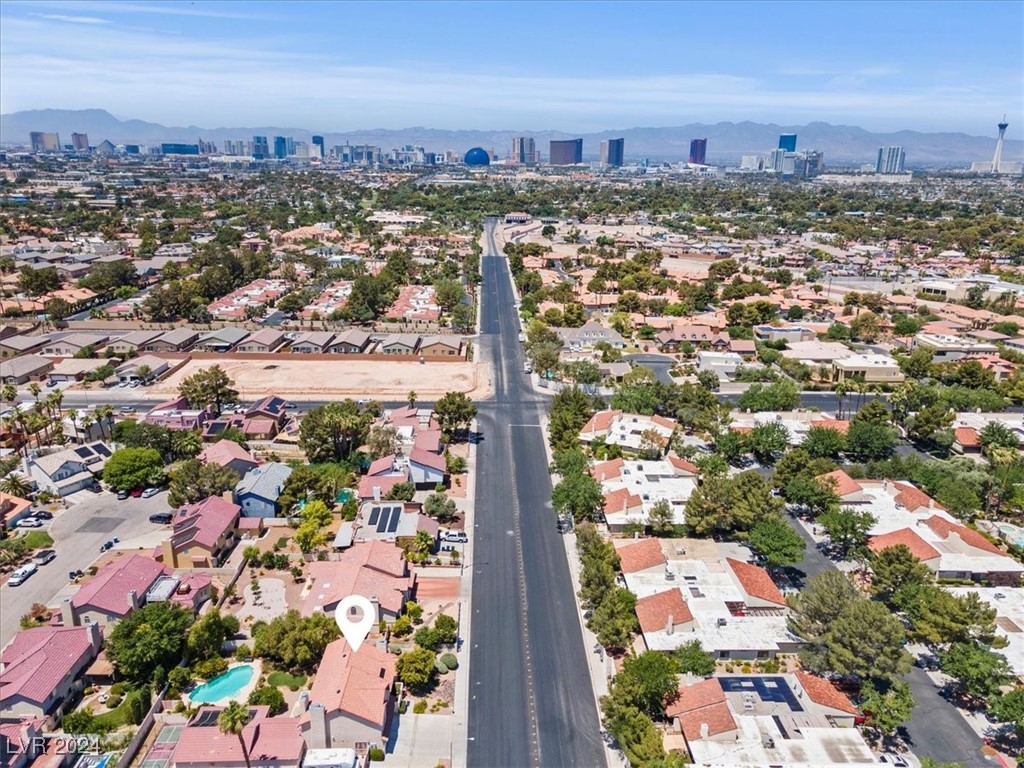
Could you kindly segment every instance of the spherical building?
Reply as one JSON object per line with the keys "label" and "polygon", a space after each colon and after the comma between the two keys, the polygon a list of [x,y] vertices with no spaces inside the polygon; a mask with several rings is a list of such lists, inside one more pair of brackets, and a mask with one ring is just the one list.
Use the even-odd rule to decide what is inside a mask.
{"label": "spherical building", "polygon": [[465,154],[464,163],[468,166],[488,166],[490,162],[490,157],[488,153],[485,149],[478,147],[474,147]]}

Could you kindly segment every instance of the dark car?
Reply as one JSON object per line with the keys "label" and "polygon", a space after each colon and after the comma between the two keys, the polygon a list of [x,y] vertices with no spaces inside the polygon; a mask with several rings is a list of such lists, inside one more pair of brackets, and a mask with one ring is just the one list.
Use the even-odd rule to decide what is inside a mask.
{"label": "dark car", "polygon": [[129,496],[129,492],[125,490],[121,490],[117,492],[117,500],[126,500]]}
{"label": "dark car", "polygon": [[54,515],[50,512],[45,510],[38,510],[33,512],[33,516],[38,519],[45,520],[52,520]]}
{"label": "dark car", "polygon": [[163,512],[159,513],[156,513],[149,516],[149,521],[154,523],[163,524],[168,524],[172,522],[173,516],[171,512]]}

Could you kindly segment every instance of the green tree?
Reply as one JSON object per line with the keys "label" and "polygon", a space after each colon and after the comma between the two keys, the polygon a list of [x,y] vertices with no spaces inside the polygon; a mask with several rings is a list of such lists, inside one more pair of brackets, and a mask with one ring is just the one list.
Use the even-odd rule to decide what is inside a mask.
{"label": "green tree", "polygon": [[787,449],[790,439],[789,431],[785,425],[777,421],[771,421],[755,426],[749,436],[749,443],[751,451],[756,459],[763,465],[769,465],[774,464],[776,459]]}
{"label": "green tree", "polygon": [[366,442],[367,451],[371,460],[393,455],[398,451],[400,447],[397,432],[394,427],[386,426],[373,426],[369,431]]}
{"label": "green tree", "polygon": [[557,451],[554,454],[551,470],[563,477],[573,475],[583,474],[587,472],[589,465],[589,460],[586,454],[580,448],[571,448]]}
{"label": "green tree", "polygon": [[811,458],[837,459],[847,448],[846,436],[837,430],[826,427],[810,427],[801,445]]}
{"label": "green tree", "polygon": [[742,433],[730,430],[726,430],[717,435],[714,442],[716,452],[724,458],[730,464],[738,464],[746,455],[750,450],[750,444],[746,435]]}
{"label": "green tree", "polygon": [[150,448],[121,448],[112,453],[103,470],[103,480],[113,488],[128,490],[152,484],[159,484],[163,478],[163,462],[159,452]]}
{"label": "green tree", "polygon": [[156,668],[173,669],[179,662],[184,652],[187,634],[193,620],[189,612],[171,602],[149,603],[116,623],[106,644],[106,653],[120,676],[135,682],[150,682]]}
{"label": "green tree", "polygon": [[800,659],[808,669],[825,669],[822,639],[828,627],[853,603],[861,599],[855,586],[843,571],[830,570],[811,577],[803,590],[787,599],[791,612],[787,623],[792,632],[806,641],[806,645],[800,651]]}
{"label": "green tree", "polygon": [[985,700],[998,695],[1002,686],[1007,684],[1014,678],[1005,656],[980,643],[954,643],[946,651],[939,653],[941,670],[957,680],[958,686],[963,693],[973,698]]}
{"label": "green tree", "polygon": [[553,508],[560,514],[572,514],[575,521],[595,521],[603,507],[603,493],[600,485],[590,474],[575,474],[563,478],[553,489],[552,498]]}
{"label": "green tree", "polygon": [[883,549],[871,559],[872,580],[871,585],[872,593],[888,604],[900,587],[911,584],[923,585],[932,581],[932,571],[914,556],[906,545],[900,544]]}
{"label": "green tree", "polygon": [[211,496],[220,495],[234,488],[240,480],[239,474],[231,468],[213,463],[202,463],[195,459],[188,459],[173,466],[168,473],[170,480],[168,499],[169,506],[176,508],[186,504],[196,503]]}
{"label": "green tree", "polygon": [[599,643],[607,649],[627,649],[638,628],[635,612],[636,596],[628,590],[617,586],[609,590],[594,610],[587,626],[594,632]]}
{"label": "green tree", "polygon": [[954,414],[941,404],[935,403],[918,411],[907,419],[906,424],[907,434],[911,439],[928,444],[934,444],[936,433],[948,430],[952,426],[954,419]]}
{"label": "green tree", "polygon": [[436,671],[436,654],[431,650],[424,648],[418,648],[402,654],[396,662],[396,674],[403,683],[413,689],[423,689],[431,682]]}
{"label": "green tree", "polygon": [[891,600],[892,606],[901,613],[910,625],[909,634],[913,640],[932,644],[980,642],[991,645],[995,640],[995,609],[988,606],[973,592],[963,596],[956,596],[936,585],[917,583],[909,581],[897,588]]}
{"label": "green tree", "polygon": [[675,531],[674,514],[668,501],[664,499],[659,499],[652,507],[648,514],[647,524],[651,531],[656,536],[665,536],[672,535]]}
{"label": "green tree", "polygon": [[578,447],[580,432],[594,411],[592,399],[578,387],[567,387],[554,396],[549,413],[549,432],[551,445],[555,450]]}
{"label": "green tree", "polygon": [[386,495],[385,498],[389,500],[396,500],[411,501],[415,493],[416,487],[412,482],[404,481],[405,482],[396,483]]}
{"label": "green tree", "polygon": [[214,414],[220,415],[223,405],[238,402],[238,393],[234,388],[234,383],[220,365],[213,365],[185,378],[179,385],[179,395],[187,400],[192,407],[210,408]]}
{"label": "green tree", "polygon": [[447,497],[444,493],[435,492],[430,494],[424,503],[424,510],[427,515],[436,519],[442,523],[447,523],[454,519],[457,515],[457,511],[455,502]]}
{"label": "green tree", "polygon": [[601,374],[599,368],[595,363],[586,360],[572,362],[563,366],[563,371],[565,378],[577,385],[593,385],[601,382]]}
{"label": "green tree", "polygon": [[888,679],[905,674],[911,667],[911,658],[904,648],[906,636],[903,626],[890,612],[888,608],[881,603],[860,599],[852,602],[829,624],[821,640],[826,650],[826,669],[842,675],[855,675],[869,679]]}
{"label": "green tree", "polygon": [[191,663],[207,660],[219,656],[223,642],[236,633],[239,628],[238,620],[232,616],[222,616],[216,607],[192,624],[187,636],[186,647]]}
{"label": "green tree", "polygon": [[308,617],[302,617],[296,609],[290,609],[283,615],[277,617],[267,624],[258,624],[252,628],[254,656],[271,659],[287,668],[296,668],[310,673],[320,661],[327,646],[341,634],[332,616],[322,613],[315,613]]}
{"label": "green tree", "polygon": [[991,447],[999,447],[1012,448],[1016,449],[1020,447],[1020,441],[1016,433],[1011,429],[1000,422],[990,421],[978,433],[980,441],[985,451],[988,452]]}
{"label": "green tree", "polygon": [[267,685],[255,689],[250,693],[247,703],[251,706],[269,706],[269,715],[272,717],[287,712],[287,706],[283,694],[278,688]]}
{"label": "green tree", "polygon": [[899,440],[897,431],[890,426],[864,421],[859,421],[855,418],[851,423],[847,437],[848,450],[852,457],[860,461],[875,461],[889,458],[894,452]]}
{"label": "green tree", "polygon": [[798,386],[792,381],[786,379],[767,385],[756,383],[752,384],[740,397],[738,401],[739,408],[756,412],[763,411],[782,411],[791,410],[797,407],[800,401],[800,394]]}
{"label": "green tree", "polygon": [[315,464],[345,461],[365,440],[372,417],[364,411],[350,398],[340,403],[336,402],[312,409],[303,417],[299,429],[299,446],[305,453],[309,463]]}
{"label": "green tree", "polygon": [[675,658],[671,655],[653,651],[647,651],[637,656],[627,657],[623,664],[620,675],[635,684],[636,694],[633,700],[634,705],[651,718],[659,719],[664,717],[666,706],[674,702],[679,696],[677,679],[678,664]]}
{"label": "green tree", "polygon": [[843,557],[847,556],[853,549],[862,546],[866,543],[869,530],[877,522],[877,518],[867,510],[859,510],[834,507],[818,517],[818,521],[829,537],[833,545],[837,547]]}
{"label": "green tree", "polygon": [[680,646],[673,653],[677,664],[679,673],[684,674],[688,673],[693,675],[705,677],[713,674],[716,668],[715,658],[710,654],[704,651],[699,640],[694,640]]}
{"label": "green tree", "polygon": [[800,505],[813,515],[818,516],[830,510],[838,508],[840,500],[833,484],[824,479],[802,474],[793,478],[785,488],[783,492],[786,500],[793,504]]}
{"label": "green tree", "polygon": [[781,567],[794,565],[803,559],[806,543],[786,520],[779,515],[766,515],[756,523],[750,532],[749,545],[757,554],[761,555],[770,566]]}
{"label": "green tree", "polygon": [[1018,738],[1024,738],[1024,688],[1018,688],[1010,692],[994,698],[990,703],[989,711],[1001,722],[1012,724]]}
{"label": "green tree", "polygon": [[252,768],[248,748],[244,734],[244,730],[250,719],[249,709],[236,701],[232,699],[227,706],[219,713],[217,720],[217,725],[220,732],[226,735],[233,735],[237,737],[241,748],[246,768]]}
{"label": "green tree", "polygon": [[886,736],[892,736],[900,726],[909,721],[916,703],[908,684],[899,679],[882,686],[869,681],[862,689],[861,709],[868,713],[867,726]]}
{"label": "green tree", "polygon": [[434,415],[441,429],[445,434],[450,436],[454,434],[461,428],[468,428],[469,424],[477,416],[477,408],[465,394],[460,392],[448,392],[435,404]]}

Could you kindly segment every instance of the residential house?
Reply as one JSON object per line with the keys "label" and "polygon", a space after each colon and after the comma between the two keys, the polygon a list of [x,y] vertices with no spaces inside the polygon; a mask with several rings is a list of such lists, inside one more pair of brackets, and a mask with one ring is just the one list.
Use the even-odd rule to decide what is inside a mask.
{"label": "residential house", "polygon": [[371,344],[371,338],[369,334],[359,329],[351,329],[337,335],[332,342],[328,351],[341,354],[360,354],[366,352]]}
{"label": "residential house", "polygon": [[415,334],[408,334],[394,333],[387,336],[382,340],[378,348],[380,352],[386,355],[413,355],[418,351],[421,341],[421,337]]}
{"label": "residential house", "polygon": [[336,335],[331,332],[306,332],[297,337],[291,344],[291,352],[299,354],[321,354],[327,352]]}
{"label": "residential house", "polygon": [[678,351],[684,343],[688,343],[696,349],[718,349],[723,350],[727,348],[730,340],[728,334],[722,331],[716,331],[708,325],[675,325],[669,330],[662,331],[656,335],[655,340],[662,350],[668,352]]}
{"label": "residential house", "polygon": [[583,326],[576,328],[558,328],[554,329],[563,341],[563,346],[571,351],[577,351],[595,348],[598,343],[606,343],[615,349],[624,349],[626,340],[614,329],[605,327],[594,321],[588,321]]}
{"label": "residential house", "polygon": [[194,348],[198,351],[223,353],[229,351],[245,339],[250,336],[250,332],[244,329],[233,326],[228,326],[204,334],[198,338]]}
{"label": "residential house", "polygon": [[345,548],[356,542],[382,541],[395,543],[400,547],[416,539],[418,533],[423,532],[429,535],[436,545],[440,531],[438,522],[423,514],[419,503],[396,501],[367,501],[362,504],[354,521],[342,523],[334,542],[335,548]]}
{"label": "residential house", "polygon": [[95,442],[69,448],[46,455],[30,456],[25,460],[27,473],[40,489],[62,497],[92,486],[101,474],[106,461],[111,454],[110,448],[103,442]]}
{"label": "residential house", "polygon": [[419,346],[418,353],[425,357],[434,357],[457,356],[461,354],[463,345],[461,337],[455,336],[429,336],[422,339]]}
{"label": "residential house", "polygon": [[24,716],[35,717],[59,717],[63,708],[80,688],[79,678],[98,653],[102,642],[101,627],[95,625],[80,627],[50,625],[18,631],[14,638],[0,653],[0,712],[4,718]]}
{"label": "residential house", "polygon": [[638,453],[659,448],[663,454],[679,425],[674,420],[657,415],[651,416],[625,413],[618,410],[596,412],[580,432],[580,441],[589,444],[602,439],[606,445],[617,445],[625,451],[632,453]]}
{"label": "residential house", "polygon": [[236,352],[249,353],[270,353],[276,351],[285,343],[286,339],[285,333],[274,328],[264,328],[251,334],[241,341],[235,349]]}
{"label": "residential house", "polygon": [[240,511],[240,507],[219,496],[212,496],[199,502],[182,506],[173,517],[171,538],[163,540],[161,547],[163,563],[173,568],[218,568],[234,546]]}
{"label": "residential house", "polygon": [[414,446],[409,454],[408,463],[411,480],[418,487],[432,487],[443,484],[446,480],[447,474],[447,463],[445,455],[436,453]]}
{"label": "residential house", "polygon": [[859,380],[869,384],[873,383],[886,384],[898,384],[904,381],[905,377],[895,359],[886,355],[876,354],[856,354],[843,359],[834,361],[832,365],[835,379],[839,381]]}
{"label": "residential house", "polygon": [[83,359],[71,358],[66,358],[55,364],[49,375],[49,380],[55,382],[72,382],[81,381],[91,374],[95,374],[101,369],[116,362],[116,358]]}
{"label": "residential house", "polygon": [[702,350],[697,353],[697,371],[710,371],[717,374],[721,378],[734,376],[739,368],[743,365],[743,357],[736,352],[724,351],[710,351]]}
{"label": "residential house", "polygon": [[854,354],[850,348],[838,342],[827,342],[815,340],[789,342],[786,350],[780,352],[783,357],[810,365],[815,365],[825,363],[830,363],[850,357]]}
{"label": "residential house", "polygon": [[144,605],[147,592],[164,576],[170,574],[166,567],[152,558],[140,555],[131,555],[113,560],[100,568],[93,577],[84,582],[77,592],[62,605],[62,618],[65,626],[78,626],[88,624],[107,626],[123,618]]}
{"label": "residential house", "polygon": [[293,768],[303,764],[306,746],[302,731],[301,719],[286,716],[270,717],[268,706],[249,706],[250,717],[240,737],[222,732],[217,723],[222,707],[203,707],[195,714],[174,742],[158,742],[150,750],[159,750],[159,760],[168,768]]}
{"label": "residential house", "polygon": [[187,399],[182,396],[159,404],[148,412],[144,419],[145,423],[176,430],[188,430],[200,428],[212,418],[212,414],[208,410],[190,408]]}
{"label": "residential house", "polygon": [[35,765],[39,768],[49,768],[46,758],[42,758],[38,762],[34,762],[42,756],[43,748],[40,737],[42,724],[38,718],[33,718],[29,716],[10,722],[0,722],[0,763],[5,768],[27,768],[31,765]]}
{"label": "residential house", "polygon": [[29,355],[41,352],[51,337],[49,334],[35,336],[23,335],[11,335],[0,339],[0,358],[10,358],[22,355]]}
{"label": "residential house", "polygon": [[410,474],[408,465],[404,462],[399,462],[395,456],[386,456],[372,462],[366,474],[360,478],[356,497],[361,501],[373,500],[378,501],[385,498],[394,486],[401,483],[410,481]]}
{"label": "residential house", "polygon": [[794,343],[816,340],[817,336],[813,329],[798,325],[760,325],[753,327],[753,332],[756,339],[765,342],[783,341],[790,345]]}
{"label": "residential house", "polygon": [[105,334],[81,333],[69,333],[52,337],[47,341],[41,353],[49,357],[71,357],[87,348],[98,350],[104,346],[109,337]]}
{"label": "residential house", "polygon": [[933,362],[938,363],[956,361],[966,356],[979,354],[998,355],[999,351],[995,344],[973,338],[963,338],[956,335],[920,332],[914,338],[914,347],[930,350],[933,354]]}
{"label": "residential house", "polygon": [[352,594],[368,595],[377,608],[377,619],[392,622],[403,612],[406,602],[414,598],[416,579],[404,557],[403,550],[389,542],[377,540],[352,545],[340,554],[340,560],[311,562],[308,567],[307,578],[312,587],[305,594],[300,612],[307,616],[320,611],[332,615],[342,599]]}
{"label": "residential house", "polygon": [[197,457],[199,461],[205,464],[215,464],[219,466],[229,468],[236,472],[240,478],[245,476],[249,471],[258,467],[259,463],[251,453],[232,440],[222,439],[206,447]]}
{"label": "residential house", "polygon": [[158,330],[141,330],[131,332],[119,338],[111,340],[105,349],[107,353],[121,357],[136,353],[146,348],[146,346],[161,336],[165,332]]}
{"label": "residential house", "polygon": [[385,744],[388,740],[397,701],[394,692],[396,657],[385,650],[369,643],[364,643],[355,652],[345,639],[338,639],[327,646],[309,694],[309,708],[302,718],[302,731],[309,748],[362,748],[368,744]]}
{"label": "residential house", "polygon": [[26,517],[30,516],[32,504],[31,501],[0,491],[0,524],[9,529],[14,527],[18,521]]}
{"label": "residential house", "polygon": [[247,517],[260,517],[267,518],[276,517],[282,511],[278,504],[278,499],[292,470],[290,466],[277,462],[270,462],[250,470],[242,479],[234,490],[234,500],[242,509],[242,514]]}
{"label": "residential house", "polygon": [[[154,381],[158,379],[170,369],[170,365],[168,361],[156,356],[146,354],[129,360],[119,365],[114,371],[120,382]],[[144,367],[148,368],[148,372],[143,376],[139,374],[139,369]]]}
{"label": "residential house", "polygon": [[0,364],[0,381],[21,386],[31,381],[42,381],[54,366],[53,360],[38,355],[29,354],[4,360]]}
{"label": "residential house", "polygon": [[652,508],[661,501],[667,502],[673,515],[673,522],[678,525],[685,525],[685,510],[686,502],[697,486],[698,467],[685,460],[671,454],[663,460],[629,460],[620,458],[595,464],[590,470],[591,474],[601,485],[604,496],[604,516],[610,532],[621,533],[629,523],[645,523]]}
{"label": "residential house", "polygon": [[199,332],[187,327],[183,327],[164,333],[144,345],[145,350],[151,352],[184,352],[190,350],[199,338]]}

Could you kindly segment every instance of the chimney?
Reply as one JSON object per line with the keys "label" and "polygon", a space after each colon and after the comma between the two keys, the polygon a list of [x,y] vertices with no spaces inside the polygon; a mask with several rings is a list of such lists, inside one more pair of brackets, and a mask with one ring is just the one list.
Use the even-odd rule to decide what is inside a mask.
{"label": "chimney", "polygon": [[75,626],[79,623],[76,620],[75,612],[70,599],[64,599],[61,605],[61,615],[64,627],[70,627]]}
{"label": "chimney", "polygon": [[702,722],[700,726],[700,739],[707,739],[710,735],[710,731],[708,723]]}
{"label": "chimney", "polygon": [[94,650],[98,652],[102,644],[102,636],[100,626],[97,622],[87,623],[90,644]]}
{"label": "chimney", "polygon": [[373,486],[373,500],[379,502],[381,499],[381,486]]}
{"label": "chimney", "polygon": [[674,634],[674,617],[670,612],[667,618],[666,629],[666,634],[670,635]]}
{"label": "chimney", "polygon": [[127,598],[130,606],[133,611],[139,609],[139,600],[137,594],[135,590],[130,590],[127,594]]}
{"label": "chimney", "polygon": [[369,599],[370,602],[373,607],[373,625],[375,626],[379,623],[380,619],[380,608],[379,599],[376,595],[372,595]]}
{"label": "chimney", "polygon": [[320,703],[314,703],[309,706],[310,724],[310,729],[308,745],[312,748],[316,748],[325,749],[330,747],[327,723],[327,713],[324,705]]}

